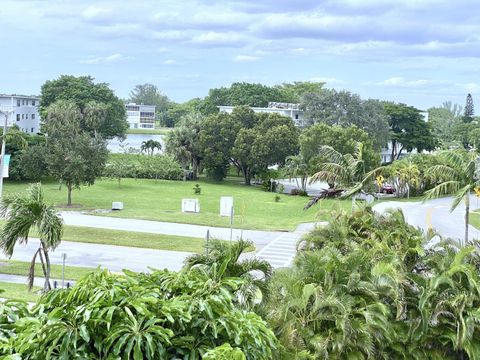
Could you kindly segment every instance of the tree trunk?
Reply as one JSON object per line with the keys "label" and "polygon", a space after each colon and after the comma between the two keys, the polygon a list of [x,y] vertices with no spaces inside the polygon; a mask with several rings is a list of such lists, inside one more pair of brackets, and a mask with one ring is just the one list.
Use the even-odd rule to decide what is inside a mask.
{"label": "tree trunk", "polygon": [[243,168],[244,177],[245,181],[245,185],[250,186],[251,184],[251,176],[250,169],[248,167],[244,167],[246,168]]}
{"label": "tree trunk", "polygon": [[198,159],[196,157],[192,157],[192,180],[197,180],[198,178]]}
{"label": "tree trunk", "polygon": [[43,268],[44,276],[45,280],[44,287],[43,291],[46,292],[51,290],[50,279],[51,266],[47,248],[43,241],[41,241],[41,245],[45,259],[45,265]]}
{"label": "tree trunk", "polygon": [[395,158],[396,142],[395,140],[392,140],[392,149],[390,162],[393,162]]}
{"label": "tree trunk", "polygon": [[465,235],[464,242],[463,246],[466,246],[468,244],[469,238],[469,234],[468,230],[469,224],[469,219],[470,191],[468,191],[465,198]]}
{"label": "tree trunk", "polygon": [[306,192],[307,188],[306,190],[307,184],[307,176],[303,175],[305,176],[302,176],[301,180],[302,190]]}
{"label": "tree trunk", "polygon": [[67,185],[67,206],[71,206],[72,204],[71,198],[72,186],[69,182]]}

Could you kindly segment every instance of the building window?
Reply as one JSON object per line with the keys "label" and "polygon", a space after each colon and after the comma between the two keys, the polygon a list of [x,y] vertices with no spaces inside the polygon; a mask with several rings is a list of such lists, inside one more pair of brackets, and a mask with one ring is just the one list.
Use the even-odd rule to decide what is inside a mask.
{"label": "building window", "polygon": [[22,103],[22,105],[25,105],[25,100],[23,98]]}
{"label": "building window", "polygon": [[20,101],[21,100],[17,99],[17,104],[18,108],[20,105]]}
{"label": "building window", "polygon": [[35,106],[35,100],[32,100],[32,106]]}
{"label": "building window", "polygon": [[26,117],[24,116],[26,115],[22,114],[22,120]]}
{"label": "building window", "polygon": [[20,114],[17,114],[16,117],[16,121],[20,121]]}
{"label": "building window", "polygon": [[32,126],[31,131],[32,134],[34,132],[34,128]]}
{"label": "building window", "polygon": [[26,114],[25,117],[28,121],[28,116],[30,115]]}
{"label": "building window", "polygon": [[297,113],[295,116],[295,119],[297,119],[297,121],[299,117]]}
{"label": "building window", "polygon": [[35,114],[32,114],[31,117],[32,120],[36,119],[35,118]]}

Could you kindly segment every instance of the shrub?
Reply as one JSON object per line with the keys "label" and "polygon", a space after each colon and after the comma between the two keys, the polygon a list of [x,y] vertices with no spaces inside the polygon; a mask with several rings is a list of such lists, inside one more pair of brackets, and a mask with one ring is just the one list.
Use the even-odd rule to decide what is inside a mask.
{"label": "shrub", "polygon": [[111,154],[104,174],[105,176],[117,179],[120,177],[130,178],[151,179],[180,180],[184,177],[184,172],[178,162],[173,159],[173,157],[166,155],[157,155],[149,156],[138,154]]}
{"label": "shrub", "polygon": [[199,184],[196,184],[193,189],[194,190],[194,194],[196,195],[200,195],[201,193],[201,188]]}
{"label": "shrub", "polygon": [[295,188],[290,191],[290,195],[295,196],[308,196],[308,193],[305,191],[301,189]]}
{"label": "shrub", "polygon": [[280,202],[281,198],[279,195],[275,195],[274,200],[276,202]]}

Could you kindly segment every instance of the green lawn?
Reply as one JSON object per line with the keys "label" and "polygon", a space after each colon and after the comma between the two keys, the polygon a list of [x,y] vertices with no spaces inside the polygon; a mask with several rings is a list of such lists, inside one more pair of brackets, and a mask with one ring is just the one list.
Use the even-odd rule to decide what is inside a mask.
{"label": "green lawn", "polygon": [[473,226],[478,229],[480,229],[480,213],[478,212],[471,212],[469,218],[469,224]]}
{"label": "green lawn", "polygon": [[31,290],[33,291],[28,291],[27,284],[20,284],[4,282],[0,282],[0,289],[5,291],[0,293],[0,298],[10,299],[21,300],[29,302],[36,302],[40,297],[40,295],[37,291],[41,288],[35,287]]}
{"label": "green lawn", "polygon": [[[14,260],[0,260],[0,274],[4,274],[17,275],[27,276],[29,271],[30,266],[29,262],[18,261]],[[97,269],[91,268],[71,266],[65,266],[65,279],[77,281],[86,275],[91,273]],[[51,278],[56,279],[61,279],[62,275],[62,265],[52,264],[51,267]],[[42,277],[43,274],[41,268],[41,264],[37,262],[35,271],[36,277]]]}
{"label": "green lawn", "polygon": [[[238,178],[224,181],[220,183],[210,183],[204,180],[190,182],[159,180],[147,180],[123,179],[120,188],[115,180],[98,180],[96,184],[90,187],[84,187],[73,192],[73,203],[81,206],[72,210],[99,209],[109,209],[112,201],[123,201],[125,210],[106,214],[105,216],[112,216],[214,226],[229,227],[229,217],[219,217],[219,206],[220,196],[233,196],[235,212],[234,223],[234,228],[292,231],[299,223],[330,219],[332,208],[336,206],[348,210],[351,206],[351,200],[324,200],[318,205],[306,211],[302,210],[308,198],[295,196],[281,195],[279,203],[274,200],[276,194],[262,191],[259,187],[241,185]],[[66,191],[64,186],[60,191],[57,183],[51,182],[44,185],[46,199],[60,206],[66,203]],[[201,212],[197,214],[185,214],[181,212],[181,198],[198,198],[200,202]],[[4,189],[6,193],[23,191],[29,184],[6,181]],[[196,183],[200,184],[202,190],[201,195],[194,195],[193,188]]]}
{"label": "green lawn", "polygon": [[139,134],[158,135],[165,135],[169,133],[172,129],[173,128],[158,128],[154,129],[127,129],[126,133],[129,134]]}
{"label": "green lawn", "polygon": [[[195,252],[199,253],[204,251],[205,239],[170,235],[148,233],[107,229],[77,226],[71,226],[65,225],[62,240],[68,241],[90,243],[134,247],[164,250],[170,250],[190,252]],[[38,237],[37,231],[32,230],[29,236]],[[0,220],[0,228],[5,222],[5,220]]]}

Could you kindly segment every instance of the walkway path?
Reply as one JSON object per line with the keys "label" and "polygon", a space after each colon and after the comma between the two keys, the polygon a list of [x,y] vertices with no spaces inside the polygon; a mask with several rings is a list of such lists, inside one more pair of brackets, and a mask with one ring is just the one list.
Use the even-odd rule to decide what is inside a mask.
{"label": "walkway path", "polygon": [[[0,282],[14,283],[23,284],[27,287],[27,276],[18,275],[6,274],[0,274]],[[40,277],[35,277],[34,282],[34,286],[42,287],[43,289],[44,283],[44,278]],[[55,280],[58,284],[58,287],[61,287],[61,283],[62,283],[61,279],[51,279],[50,283],[51,283],[52,287]],[[74,281],[69,280],[65,279],[64,284],[65,288],[67,285],[67,281],[70,285],[74,285]]]}
{"label": "walkway path", "polygon": [[[230,240],[231,232],[231,228],[225,228],[177,223],[164,222],[124,218],[102,216],[88,215],[78,212],[60,212],[66,225],[80,226],[118,230],[184,236],[188,237],[205,238],[208,229],[210,232],[210,237],[226,240]],[[266,231],[233,229],[232,234],[232,239],[237,239],[241,237],[251,240],[259,249],[280,236],[284,232]]]}
{"label": "walkway path", "polygon": [[[267,260],[274,268],[290,266],[293,259],[296,253],[297,245],[298,241],[302,238],[302,236],[311,231],[315,227],[315,223],[300,224],[295,231],[290,233],[285,233],[281,235],[267,245],[257,253],[257,257]],[[319,226],[327,224],[323,222],[322,223],[318,223]]]}

